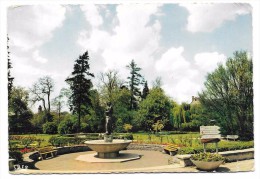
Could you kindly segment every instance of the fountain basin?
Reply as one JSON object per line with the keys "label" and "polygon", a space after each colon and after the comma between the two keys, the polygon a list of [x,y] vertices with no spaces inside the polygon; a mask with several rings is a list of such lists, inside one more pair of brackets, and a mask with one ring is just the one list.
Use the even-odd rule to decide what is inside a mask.
{"label": "fountain basin", "polygon": [[119,156],[119,151],[124,149],[133,141],[129,140],[120,140],[116,139],[118,140],[114,140],[111,142],[106,142],[103,140],[96,140],[86,141],[85,144],[87,144],[88,147],[94,151],[98,152],[97,153],[97,157],[102,158],[115,158]]}

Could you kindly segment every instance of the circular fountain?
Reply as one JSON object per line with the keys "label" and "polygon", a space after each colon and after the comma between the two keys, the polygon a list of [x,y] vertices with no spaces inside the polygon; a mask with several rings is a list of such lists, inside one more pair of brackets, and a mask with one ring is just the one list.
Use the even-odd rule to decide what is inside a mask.
{"label": "circular fountain", "polygon": [[119,156],[119,151],[120,151],[126,148],[132,141],[130,140],[114,140],[111,142],[106,142],[103,140],[93,140],[91,141],[86,141],[85,144],[87,144],[88,147],[94,151],[98,152],[97,153],[97,157],[100,158],[115,158]]}
{"label": "circular fountain", "polygon": [[126,147],[133,141],[129,140],[125,140],[115,139],[113,141],[113,137],[111,133],[112,126],[111,122],[112,116],[112,108],[111,103],[108,103],[108,106],[106,112],[106,132],[104,135],[104,140],[92,140],[84,142],[92,150],[97,152],[97,154],[89,154],[81,156],[80,156],[75,160],[79,160],[89,162],[120,162],[133,160],[138,159],[140,159],[140,156],[136,154],[126,153],[120,153],[120,151],[126,149]]}

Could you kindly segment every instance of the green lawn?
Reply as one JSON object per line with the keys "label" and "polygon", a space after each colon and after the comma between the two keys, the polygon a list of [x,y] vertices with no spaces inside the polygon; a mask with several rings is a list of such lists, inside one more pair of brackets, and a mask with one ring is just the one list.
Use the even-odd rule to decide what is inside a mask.
{"label": "green lawn", "polygon": [[176,143],[182,143],[188,140],[189,139],[195,140],[200,136],[199,133],[194,133],[180,134],[176,134],[160,135],[152,134],[148,135],[147,133],[133,133],[134,141],[138,143],[150,143],[159,144]]}

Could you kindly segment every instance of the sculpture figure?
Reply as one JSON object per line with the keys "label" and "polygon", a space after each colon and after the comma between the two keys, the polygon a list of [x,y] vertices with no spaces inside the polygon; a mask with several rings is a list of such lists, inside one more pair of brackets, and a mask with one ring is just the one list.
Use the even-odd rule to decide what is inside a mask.
{"label": "sculpture figure", "polygon": [[113,110],[111,102],[108,102],[107,105],[105,113],[106,115],[106,134],[109,135],[111,134],[112,130],[112,116]]}

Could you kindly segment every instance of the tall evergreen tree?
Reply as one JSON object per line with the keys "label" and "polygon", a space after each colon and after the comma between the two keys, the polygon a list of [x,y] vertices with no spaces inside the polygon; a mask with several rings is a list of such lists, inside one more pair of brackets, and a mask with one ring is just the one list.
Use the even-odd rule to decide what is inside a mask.
{"label": "tall evergreen tree", "polygon": [[94,77],[94,74],[89,72],[90,67],[88,62],[89,60],[88,50],[82,55],[80,55],[78,59],[75,62],[73,71],[70,77],[68,77],[65,81],[69,84],[71,91],[72,92],[70,97],[69,97],[71,102],[70,106],[70,110],[75,114],[77,114],[78,118],[78,123],[77,132],[80,132],[81,116],[82,116],[89,113],[89,106],[91,106],[90,89],[91,89],[93,85],[90,77]]}
{"label": "tall evergreen tree", "polygon": [[9,101],[11,97],[11,93],[13,86],[13,82],[14,78],[10,76],[12,75],[11,74],[10,70],[12,67],[11,61],[10,59],[10,55],[8,41],[9,43],[9,37],[7,37],[7,47],[8,53],[7,51],[8,55],[7,53],[8,65],[8,99]]}
{"label": "tall evergreen tree", "polygon": [[141,74],[140,75],[141,68],[137,66],[133,59],[131,62],[127,67],[130,71],[130,75],[127,79],[129,80],[129,85],[131,94],[130,105],[130,110],[137,109],[138,99],[138,97],[141,97],[141,93],[139,87],[140,84],[143,84],[144,79],[143,78]]}
{"label": "tall evergreen tree", "polygon": [[148,87],[147,80],[144,85],[143,91],[142,94],[142,99],[145,99],[149,93],[149,88]]}

